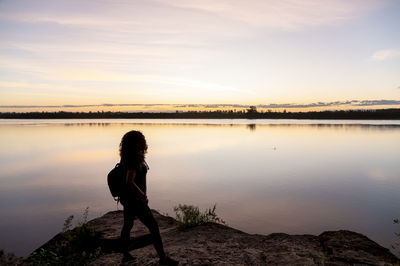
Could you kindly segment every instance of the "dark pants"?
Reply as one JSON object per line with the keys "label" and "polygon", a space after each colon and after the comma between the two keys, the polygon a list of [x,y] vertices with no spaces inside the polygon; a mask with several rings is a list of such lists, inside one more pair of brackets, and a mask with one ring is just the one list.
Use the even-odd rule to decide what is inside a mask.
{"label": "dark pants", "polygon": [[123,213],[124,215],[124,223],[121,231],[122,249],[123,253],[128,253],[129,251],[130,232],[133,227],[134,222],[134,218],[137,217],[149,230],[152,237],[153,243],[157,253],[160,258],[164,258],[165,256],[164,250],[162,242],[158,225],[149,207],[141,202],[137,202],[129,200],[121,200],[121,204],[123,205],[124,209]]}

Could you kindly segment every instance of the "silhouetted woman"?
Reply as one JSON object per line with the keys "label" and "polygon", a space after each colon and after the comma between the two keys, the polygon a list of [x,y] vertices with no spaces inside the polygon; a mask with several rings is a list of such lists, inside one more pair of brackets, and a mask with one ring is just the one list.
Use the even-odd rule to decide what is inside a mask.
{"label": "silhouetted woman", "polygon": [[148,205],[148,199],[146,193],[146,175],[149,168],[145,161],[145,156],[148,147],[144,135],[138,131],[130,131],[125,134],[122,139],[120,145],[120,155],[121,159],[120,163],[126,171],[126,184],[121,193],[120,201],[124,208],[124,223],[121,233],[121,237],[123,248],[123,258],[120,264],[125,265],[136,260],[129,252],[130,232],[133,226],[134,218],[138,217],[141,222],[149,229],[152,237],[154,246],[160,259],[159,263],[162,265],[177,265],[178,262],[166,256],[163,246],[158,225]]}

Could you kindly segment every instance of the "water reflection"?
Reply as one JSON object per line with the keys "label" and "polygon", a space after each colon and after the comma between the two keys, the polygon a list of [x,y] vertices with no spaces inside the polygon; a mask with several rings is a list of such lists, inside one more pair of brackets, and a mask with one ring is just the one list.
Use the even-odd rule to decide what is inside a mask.
{"label": "water reflection", "polygon": [[151,123],[120,123],[119,124],[113,123],[64,123],[63,126],[77,126],[83,127],[85,126],[104,127],[112,125],[118,125],[122,126],[125,125],[130,124],[134,126],[154,126],[158,125],[167,126],[176,126],[203,127],[241,127],[244,125],[252,131],[256,129],[256,127],[287,127],[291,128],[296,127],[327,128],[340,129],[359,129],[370,130],[376,129],[380,130],[389,129],[395,129],[395,130],[400,128],[400,124],[321,124],[317,123],[305,124],[263,124],[248,123],[240,124],[225,124],[203,123]]}
{"label": "water reflection", "polygon": [[318,234],[325,230],[348,229],[363,233],[387,247],[394,240],[392,219],[400,216],[398,212],[400,181],[400,167],[397,162],[400,157],[400,125],[397,121],[380,124],[334,123],[328,124],[318,121],[305,124],[283,122],[272,124],[260,124],[256,121],[235,123],[231,120],[215,121],[183,121],[162,123],[156,120],[137,123],[130,121],[57,121],[0,123],[0,205],[2,212],[0,219],[0,247],[25,255],[59,231],[66,217],[72,214],[79,215],[89,205],[92,218],[117,208],[107,189],[105,175],[118,161],[118,145],[122,135],[131,129],[141,130],[146,136],[149,146],[148,162],[151,168],[148,174],[150,207],[172,214],[172,207],[181,203],[193,204],[205,208],[217,203],[217,213],[232,226],[248,232],[265,234],[276,232]]}
{"label": "water reflection", "polygon": [[251,131],[255,131],[256,129],[256,124],[247,124],[247,128]]}

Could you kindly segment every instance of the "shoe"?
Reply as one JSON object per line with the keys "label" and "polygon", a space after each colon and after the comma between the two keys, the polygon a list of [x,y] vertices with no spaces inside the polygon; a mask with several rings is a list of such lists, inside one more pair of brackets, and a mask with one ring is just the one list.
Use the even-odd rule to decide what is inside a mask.
{"label": "shoe", "polygon": [[122,259],[120,264],[121,266],[124,265],[130,265],[128,264],[136,262],[136,258],[131,255],[128,252],[126,255],[125,253]]}
{"label": "shoe", "polygon": [[179,264],[179,262],[167,256],[164,258],[159,260],[159,265],[163,265],[174,266]]}

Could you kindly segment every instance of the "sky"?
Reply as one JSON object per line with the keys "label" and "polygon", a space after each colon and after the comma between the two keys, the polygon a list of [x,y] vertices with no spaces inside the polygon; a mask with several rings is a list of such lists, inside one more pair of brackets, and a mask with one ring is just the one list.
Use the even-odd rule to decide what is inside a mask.
{"label": "sky", "polygon": [[65,0],[0,0],[0,111],[88,108],[102,110],[108,108],[127,110],[151,109],[155,106],[172,106],[183,105],[216,106],[225,105],[240,106],[255,105],[268,108],[279,106],[332,108],[337,107],[400,107],[400,0],[245,0],[99,0],[87,1]]}

